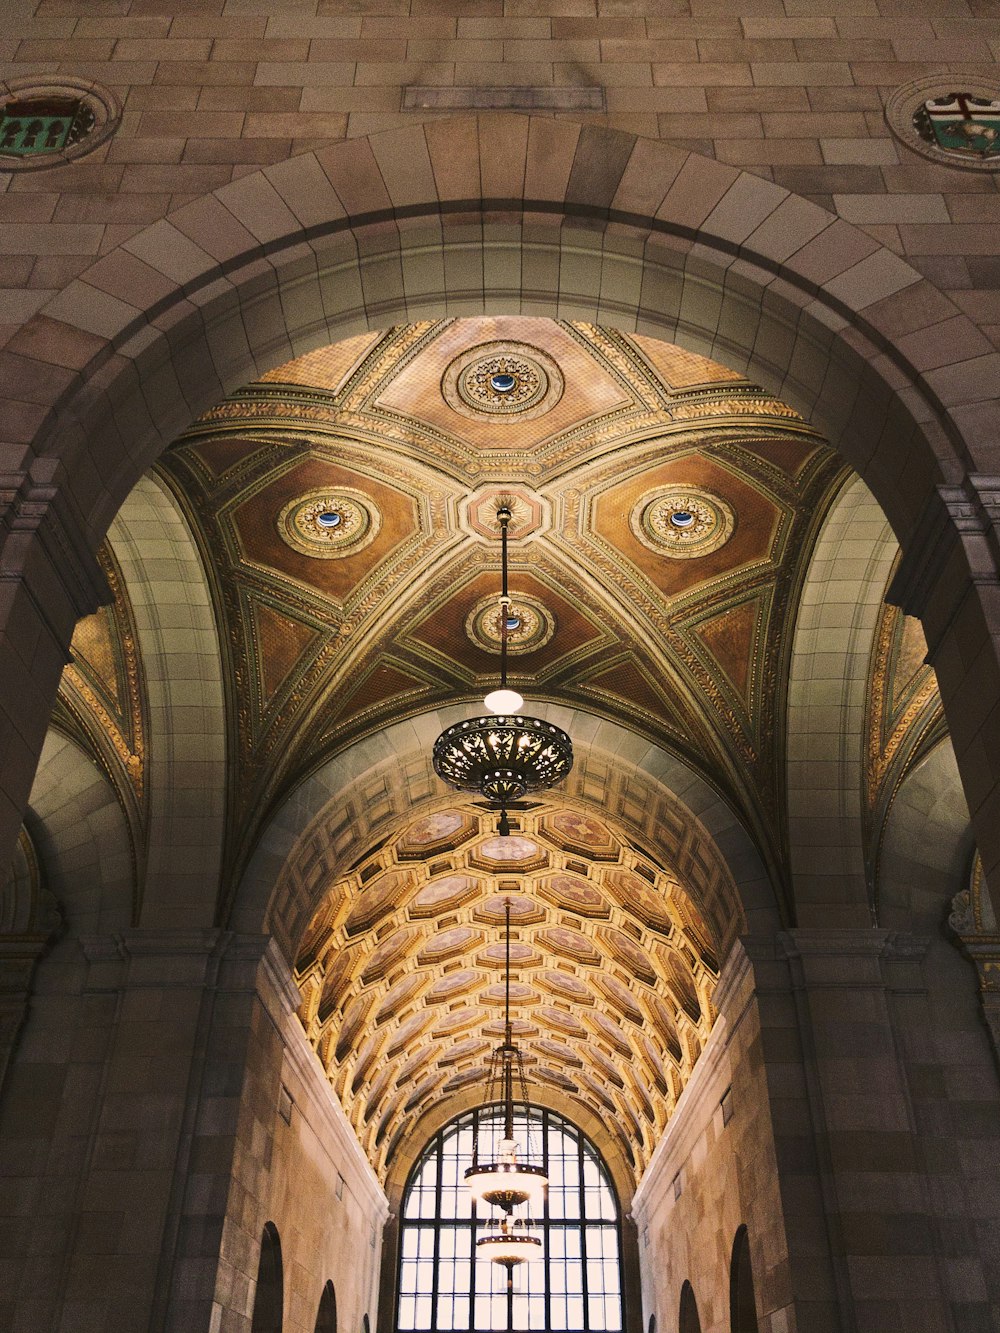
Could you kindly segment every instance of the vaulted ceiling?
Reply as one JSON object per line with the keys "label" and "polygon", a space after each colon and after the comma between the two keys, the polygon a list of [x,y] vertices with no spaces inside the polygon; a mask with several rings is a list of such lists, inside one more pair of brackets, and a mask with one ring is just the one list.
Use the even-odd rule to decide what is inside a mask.
{"label": "vaulted ceiling", "polygon": [[[230,750],[225,905],[264,826],[294,786],[356,740],[428,708],[477,701],[497,676],[500,498],[511,503],[512,681],[524,695],[610,719],[683,760],[738,813],[779,885],[786,867],[783,716],[794,616],[815,536],[847,473],[837,456],[793,411],[721,365],[653,339],[578,323],[508,316],[430,321],[364,334],[282,365],[199,419],[157,466],[189,520],[205,559],[223,645]],[[425,1110],[478,1080],[498,1034],[503,891],[513,901],[515,1011],[533,1082],[568,1107],[583,1106],[615,1128],[623,1158],[640,1174],[711,1028],[718,960],[739,924],[735,886],[711,905],[697,884],[571,784],[518,813],[515,837],[497,839],[492,815],[441,787],[440,795],[368,846],[360,834],[348,864],[330,865],[295,960],[303,1025],[374,1164],[383,1170],[400,1138]],[[144,789],[143,677],[126,593],[110,552],[103,556],[116,601],[79,626],[56,720],[90,747],[120,791],[141,868]],[[939,699],[911,623],[887,611],[872,658],[865,803],[875,830],[905,769],[941,731]]]}
{"label": "vaulted ceiling", "polygon": [[[781,863],[781,664],[787,655],[794,597],[816,526],[844,473],[838,458],[792,411],[723,367],[664,343],[581,324],[500,317],[427,322],[364,335],[284,365],[202,418],[162,464],[212,558],[235,685],[231,861],[290,782],[351,740],[411,712],[479,696],[496,671],[497,503],[501,493],[513,499],[511,582],[522,618],[512,664],[526,697],[572,702],[684,753],[743,808],[774,863]],[[516,382],[506,393],[491,388],[497,372]]]}

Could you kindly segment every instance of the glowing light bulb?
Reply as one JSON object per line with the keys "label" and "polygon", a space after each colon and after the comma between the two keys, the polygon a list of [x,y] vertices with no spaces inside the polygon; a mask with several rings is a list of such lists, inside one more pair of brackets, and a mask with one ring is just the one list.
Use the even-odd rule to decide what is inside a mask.
{"label": "glowing light bulb", "polygon": [[497,715],[516,715],[523,707],[524,701],[521,695],[509,688],[500,688],[488,694],[484,700],[485,707],[491,712]]}

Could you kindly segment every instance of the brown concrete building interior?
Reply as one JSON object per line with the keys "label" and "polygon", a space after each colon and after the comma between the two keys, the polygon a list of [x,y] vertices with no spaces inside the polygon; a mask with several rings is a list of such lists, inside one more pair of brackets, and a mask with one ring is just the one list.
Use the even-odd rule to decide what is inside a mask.
{"label": "brown concrete building interior", "polygon": [[[1000,936],[995,911],[1000,853],[1000,451],[997,418],[999,156],[931,143],[909,110],[960,88],[1000,115],[994,0],[741,0],[529,0],[15,0],[2,48],[0,107],[65,83],[93,103],[93,145],[0,162],[3,837],[10,868],[0,892],[0,1328],[15,1333],[550,1333],[998,1333],[1000,1329]],[[490,1264],[446,1261],[444,1193],[416,1187],[482,1105],[491,1052],[503,1037],[505,903],[511,907],[511,1005],[534,1114],[595,1173],[570,1208],[605,1208],[606,1265],[558,1257],[555,1196],[543,1220],[546,1259],[513,1274],[511,1295],[479,1300]],[[576,756],[568,779],[516,803],[506,838],[487,802],[447,787],[431,766],[437,734],[475,713],[499,675],[500,505],[510,507],[510,676],[530,713],[566,731]]]}

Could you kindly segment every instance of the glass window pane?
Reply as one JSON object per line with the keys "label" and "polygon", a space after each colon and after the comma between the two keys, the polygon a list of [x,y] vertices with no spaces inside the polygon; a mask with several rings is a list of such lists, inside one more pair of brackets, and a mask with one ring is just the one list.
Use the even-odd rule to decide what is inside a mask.
{"label": "glass window pane", "polygon": [[[533,1233],[542,1241],[539,1259],[514,1269],[511,1294],[508,1300],[506,1270],[475,1255],[474,1239],[499,1221],[498,1213],[486,1206],[474,1221],[463,1175],[472,1158],[476,1113],[466,1113],[436,1135],[416,1167],[403,1202],[397,1333],[421,1333],[432,1328],[448,1333],[507,1333],[529,1329],[536,1333],[581,1333],[589,1326],[591,1333],[621,1333],[618,1214],[609,1178],[592,1145],[557,1114],[519,1111],[514,1122],[521,1159],[546,1164],[550,1180],[547,1204],[542,1216],[530,1219]],[[501,1118],[491,1112],[479,1116],[479,1161],[489,1160],[503,1134]]]}

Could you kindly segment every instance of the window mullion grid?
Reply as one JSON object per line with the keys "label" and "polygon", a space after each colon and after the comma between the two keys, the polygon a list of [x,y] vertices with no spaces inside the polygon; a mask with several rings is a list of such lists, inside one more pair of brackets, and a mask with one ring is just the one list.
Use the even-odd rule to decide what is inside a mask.
{"label": "window mullion grid", "polygon": [[[543,1195],[543,1205],[541,1222],[542,1232],[544,1264],[544,1297],[545,1327],[551,1330],[551,1272],[552,1262],[550,1248],[551,1233],[548,1188]],[[547,1110],[541,1111],[542,1166],[548,1180],[551,1176],[549,1154],[549,1116]]]}
{"label": "window mullion grid", "polygon": [[[551,1178],[552,1136],[558,1137],[560,1158],[563,1163],[562,1188],[570,1187],[567,1156],[572,1160],[574,1146],[577,1169],[576,1187],[578,1202],[576,1222],[566,1217],[554,1222],[548,1194],[545,1198],[540,1220],[545,1258],[542,1289],[545,1328],[551,1329],[553,1296],[551,1246],[553,1232],[558,1231],[563,1237],[561,1265],[567,1266],[565,1235],[576,1230],[580,1237],[581,1290],[582,1306],[580,1333],[598,1333],[607,1327],[604,1317],[593,1323],[589,1304],[590,1290],[587,1237],[590,1230],[600,1235],[601,1243],[598,1248],[602,1256],[606,1253],[605,1232],[612,1231],[617,1241],[619,1297],[624,1309],[624,1293],[620,1291],[621,1215],[616,1207],[611,1227],[604,1222],[603,1214],[590,1220],[587,1204],[586,1167],[593,1152],[580,1132],[557,1116],[553,1119],[547,1109],[537,1108],[538,1119],[541,1125],[543,1166]],[[475,1329],[477,1211],[473,1203],[467,1223],[456,1217],[446,1221],[442,1217],[444,1154],[453,1134],[464,1122],[479,1130],[481,1108],[476,1108],[469,1118],[439,1132],[433,1147],[437,1168],[434,1195],[436,1216],[428,1223],[434,1236],[432,1288],[431,1297],[434,1328],[439,1324],[438,1304],[441,1298],[440,1270],[443,1232],[447,1224],[455,1235],[462,1226],[467,1226],[470,1238],[470,1271],[468,1317],[468,1333]],[[505,1301],[507,1333],[514,1333],[512,1292]],[[453,1316],[455,1294],[451,1291]],[[603,1282],[600,1290],[607,1296]]]}
{"label": "window mullion grid", "polygon": [[[478,1224],[478,1206],[474,1198],[471,1202],[469,1223],[470,1233],[470,1298],[468,1319],[470,1332],[476,1328],[476,1293],[477,1257],[476,1245]],[[480,1112],[478,1108],[473,1111],[472,1120],[473,1142],[478,1144],[478,1138],[480,1131]]]}
{"label": "window mullion grid", "polygon": [[590,1325],[587,1233],[586,1194],[584,1183],[583,1147],[582,1136],[576,1135],[581,1245],[581,1262],[583,1325],[585,1333],[589,1333]]}
{"label": "window mullion grid", "polygon": [[432,1318],[432,1329],[438,1327],[438,1307],[442,1216],[442,1183],[444,1152],[444,1133],[439,1132],[436,1157],[434,1236],[434,1258],[431,1300]]}

